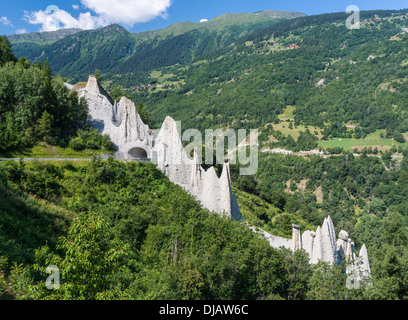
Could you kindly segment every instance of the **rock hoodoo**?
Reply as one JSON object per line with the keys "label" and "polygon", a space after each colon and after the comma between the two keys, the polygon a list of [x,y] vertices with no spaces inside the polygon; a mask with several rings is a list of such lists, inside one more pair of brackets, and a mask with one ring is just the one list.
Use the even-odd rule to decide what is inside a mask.
{"label": "rock hoodoo", "polygon": [[154,140],[154,136],[148,126],[144,124],[139,115],[133,102],[124,97],[118,102],[112,100],[105,90],[99,84],[95,77],[90,76],[86,87],[78,90],[79,99],[83,97],[88,101],[89,115],[89,121],[93,127],[97,129],[103,134],[109,135],[112,141],[118,147],[118,154],[123,159],[141,158],[145,157],[151,160]]}
{"label": "rock hoodoo", "polygon": [[237,201],[231,187],[229,161],[224,162],[222,175],[219,179],[213,166],[205,172],[198,160],[198,150],[193,151],[195,156],[191,159],[186,153],[182,143],[176,121],[170,117],[166,118],[158,132],[154,131],[144,124],[134,103],[124,96],[119,102],[113,101],[94,76],[90,76],[86,87],[76,89],[80,98],[85,98],[88,104],[89,112],[89,121],[93,127],[97,129],[103,134],[108,134],[118,150],[116,157],[122,160],[148,160],[154,162],[163,173],[174,183],[183,187],[193,195],[201,203],[203,207],[218,214],[237,220],[242,220]]}
{"label": "rock hoodoo", "polygon": [[[160,131],[154,131],[144,124],[133,102],[124,97],[118,102],[113,101],[94,76],[90,76],[85,88],[72,87],[67,88],[77,91],[79,98],[85,98],[88,103],[90,124],[102,133],[109,135],[118,150],[116,157],[122,160],[148,160],[154,162],[157,166],[172,182],[181,186],[193,195],[201,204],[205,208],[218,214],[238,221],[242,219],[237,200],[232,191],[230,176],[229,159],[225,160],[221,177],[217,176],[214,166],[205,171],[199,162],[198,150],[194,148],[194,155],[191,159],[184,149],[176,121],[170,117],[165,118]],[[309,230],[301,234],[300,226],[293,225],[293,231],[292,240],[282,238],[262,232],[272,247],[278,248],[283,247],[295,251],[304,249],[309,255],[311,264],[316,264],[319,260],[339,265],[344,259],[347,263],[347,273],[357,274],[360,279],[370,277],[370,269],[367,250],[363,245],[357,258],[354,251],[354,245],[346,231],[340,231],[337,242],[334,227],[330,216],[324,220],[323,225],[314,232]]]}
{"label": "rock hoodoo", "polygon": [[285,243],[284,238],[280,241],[275,240],[270,244],[276,248],[283,247],[295,251],[303,249],[309,254],[309,260],[311,264],[316,264],[321,261],[339,265],[344,261],[346,265],[346,270],[347,274],[354,274],[359,280],[368,280],[371,274],[367,250],[364,244],[360,250],[358,258],[355,253],[354,245],[347,232],[343,230],[339,233],[337,242],[333,222],[329,215],[324,221],[322,226],[319,226],[315,232],[308,230],[301,234],[299,226],[293,224],[292,240]]}

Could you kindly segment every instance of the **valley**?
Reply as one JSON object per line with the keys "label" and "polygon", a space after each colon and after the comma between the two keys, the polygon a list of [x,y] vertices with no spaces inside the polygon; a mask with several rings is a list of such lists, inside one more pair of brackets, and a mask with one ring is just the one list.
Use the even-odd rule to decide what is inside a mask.
{"label": "valley", "polygon": [[[349,30],[344,23],[349,16],[343,12],[308,16],[302,13],[270,10],[253,13],[228,13],[202,23],[180,22],[163,29],[133,33],[117,23],[93,30],[71,29],[0,37],[0,270],[0,299],[111,300],[343,300],[407,300],[408,244],[408,67],[407,61],[408,27],[408,9],[365,11],[361,12],[361,29]],[[258,129],[258,169],[255,175],[241,175],[242,163],[203,164],[194,162],[199,153],[195,151],[188,167],[171,164],[177,150],[184,148],[175,129],[175,121],[181,121],[182,130],[193,129],[202,134],[208,129]],[[311,251],[274,248],[254,231],[288,240],[308,230],[307,236],[324,229],[335,253],[340,252],[338,244],[353,238],[352,250],[368,254],[371,270],[369,285],[353,290],[347,289],[345,269],[325,261],[309,264]],[[64,281],[60,291],[49,291],[42,284],[49,264],[61,266]],[[128,158],[136,143],[149,151],[158,150],[158,164],[117,158],[119,152]],[[226,205],[231,209],[228,217],[209,209]],[[231,219],[235,198],[243,219]],[[157,140],[153,133],[164,127],[172,129]]]}

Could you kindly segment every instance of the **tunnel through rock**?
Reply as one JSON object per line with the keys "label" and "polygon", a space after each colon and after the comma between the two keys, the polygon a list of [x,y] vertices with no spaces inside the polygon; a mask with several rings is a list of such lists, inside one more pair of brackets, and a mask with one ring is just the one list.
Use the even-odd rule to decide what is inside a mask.
{"label": "tunnel through rock", "polygon": [[142,148],[134,148],[130,150],[129,151],[129,155],[134,159],[139,159],[144,160],[148,158],[148,156],[147,151]]}

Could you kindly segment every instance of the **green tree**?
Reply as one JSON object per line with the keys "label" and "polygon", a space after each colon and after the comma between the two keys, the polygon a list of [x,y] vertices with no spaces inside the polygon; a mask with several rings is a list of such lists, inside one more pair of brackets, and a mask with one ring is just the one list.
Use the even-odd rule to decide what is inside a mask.
{"label": "green tree", "polygon": [[390,211],[383,221],[383,225],[382,230],[383,231],[382,236],[383,240],[390,245],[395,246],[400,246],[406,244],[407,240],[407,229],[406,222],[403,216],[399,212]]}
{"label": "green tree", "polygon": [[345,300],[347,291],[346,282],[346,277],[343,272],[343,268],[339,266],[332,265],[326,262],[319,261],[316,265],[313,266],[313,273],[309,280],[309,290],[307,293],[307,298],[310,300]]}
{"label": "green tree", "polygon": [[402,133],[395,133],[394,138],[394,140],[400,143],[405,143],[406,141]]}
{"label": "green tree", "polygon": [[151,116],[149,111],[145,109],[144,104],[140,102],[137,108],[137,110],[143,122],[150,127],[152,127],[153,123],[152,122]]}
{"label": "green tree", "polygon": [[7,37],[8,36],[0,36],[0,65],[4,65],[7,62],[17,62],[17,59],[13,53],[12,50],[11,44]]}
{"label": "green tree", "polygon": [[368,286],[364,295],[366,299],[375,300],[406,300],[408,297],[408,279],[407,275],[408,271],[408,250],[403,246],[396,246],[385,244],[383,247],[375,251],[372,267],[372,285]]}
{"label": "green tree", "polygon": [[309,256],[304,250],[300,250],[293,253],[288,251],[286,253],[284,266],[287,274],[287,300],[305,300],[308,289],[308,285],[309,279],[312,274],[312,267],[309,262]]}
{"label": "green tree", "polygon": [[113,85],[110,90],[110,94],[114,100],[119,101],[122,97],[126,96],[126,92],[124,91],[123,87],[118,85]]}
{"label": "green tree", "polygon": [[40,139],[44,141],[48,142],[51,136],[52,130],[52,119],[50,115],[47,111],[44,111],[42,116],[41,119],[39,119],[37,127],[37,134]]}
{"label": "green tree", "polygon": [[97,81],[100,83],[103,81],[103,76],[102,78],[101,71],[98,69],[96,69],[94,73],[94,75]]}
{"label": "green tree", "polygon": [[87,149],[93,150],[97,150],[104,149],[110,151],[115,151],[115,147],[107,134],[103,135],[96,129],[89,127],[84,129],[78,129],[76,137],[70,140],[69,145],[73,150],[80,151]]}
{"label": "green tree", "polygon": [[383,200],[378,198],[373,198],[369,204],[368,204],[366,209],[368,214],[372,214],[376,215],[380,218],[382,218],[387,208]]}
{"label": "green tree", "polygon": [[104,298],[105,291],[112,289],[112,284],[109,277],[119,270],[123,269],[123,261],[129,253],[129,247],[113,236],[109,231],[107,222],[97,214],[92,213],[87,215],[79,215],[73,222],[66,237],[61,237],[59,242],[58,249],[65,253],[63,259],[55,255],[48,259],[41,265],[38,264],[34,265],[34,269],[41,272],[45,275],[45,269],[42,265],[56,265],[60,270],[62,279],[60,289],[54,292],[49,292],[42,290],[31,288],[35,294],[35,298],[40,299],[48,298],[59,299],[92,300]]}
{"label": "green tree", "polygon": [[308,129],[304,132],[300,132],[299,138],[298,138],[296,146],[296,149],[300,151],[301,150],[308,151],[314,149],[318,147],[318,145],[316,141],[316,136],[314,135]]}
{"label": "green tree", "polygon": [[294,138],[293,139],[292,135],[288,135],[284,142],[286,147],[288,147],[290,149],[295,147],[296,146],[296,142]]}

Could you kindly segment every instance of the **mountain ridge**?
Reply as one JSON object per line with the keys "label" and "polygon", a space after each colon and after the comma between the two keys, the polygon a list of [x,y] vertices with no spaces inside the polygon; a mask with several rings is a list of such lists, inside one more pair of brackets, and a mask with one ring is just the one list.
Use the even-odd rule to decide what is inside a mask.
{"label": "mountain ridge", "polygon": [[241,37],[286,19],[305,15],[301,13],[273,12],[259,13],[242,13],[221,16],[204,23],[180,22],[163,29],[133,33],[116,24],[99,29],[70,32],[58,31],[48,34],[48,40],[52,37],[55,41],[44,42],[39,35],[33,34],[23,37],[9,36],[16,56],[23,56],[34,62],[39,61],[43,62],[48,59],[54,72],[78,80],[89,75],[97,68],[106,72],[117,73],[153,70],[157,67],[189,62],[195,57],[229,45]]}
{"label": "mountain ridge", "polygon": [[[318,126],[322,131],[313,138],[328,140],[332,137],[360,139],[379,130],[388,130],[384,136],[397,138],[408,131],[405,118],[407,63],[404,48],[407,38],[408,10],[361,12],[361,30],[348,30],[345,25],[347,15],[343,13],[327,14],[283,21],[239,39],[233,44],[200,56],[187,66],[176,66],[161,69],[164,77],[152,77],[159,81],[156,88],[145,90],[131,88],[141,84],[153,83],[151,78],[141,78],[140,82],[131,76],[114,78],[115,83],[124,86],[134,101],[142,101],[152,113],[153,118],[161,119],[166,113],[184,122],[186,126],[201,129],[216,126],[227,128],[258,128],[263,131],[265,125],[270,124],[278,131],[279,118],[291,105],[294,111],[290,118],[294,125],[293,130],[289,131],[284,123],[285,131],[299,133],[295,128],[304,124],[313,125],[313,133]],[[278,133],[274,131],[275,139],[282,140]],[[371,109],[369,115],[364,109],[369,105]]]}
{"label": "mountain ridge", "polygon": [[60,29],[56,31],[36,32],[27,33],[21,34],[15,34],[8,36],[11,43],[32,42],[38,44],[44,44],[54,42],[64,38],[69,35],[74,34],[84,30],[77,28],[63,28],[65,29]]}
{"label": "mountain ridge", "polygon": [[[66,36],[82,31],[98,30],[108,28],[115,26],[125,30],[130,33],[135,35],[142,34],[146,34],[158,32],[162,30],[172,29],[180,25],[184,26],[188,25],[195,26],[202,24],[202,22],[183,21],[185,22],[177,22],[172,24],[167,27],[153,30],[148,30],[134,33],[127,30],[123,27],[116,23],[96,29],[87,30],[76,28],[65,28],[54,31],[33,32],[22,34],[15,34],[8,36],[11,43],[28,42],[41,43],[60,39]],[[244,16],[250,17],[261,16],[266,17],[271,19],[294,18],[307,15],[300,12],[270,10],[261,11],[252,13],[227,13],[216,17],[206,22],[215,22],[219,20],[225,20],[232,17],[236,18]],[[45,41],[41,41],[44,37],[48,39]],[[35,38],[37,35],[38,39]]]}

